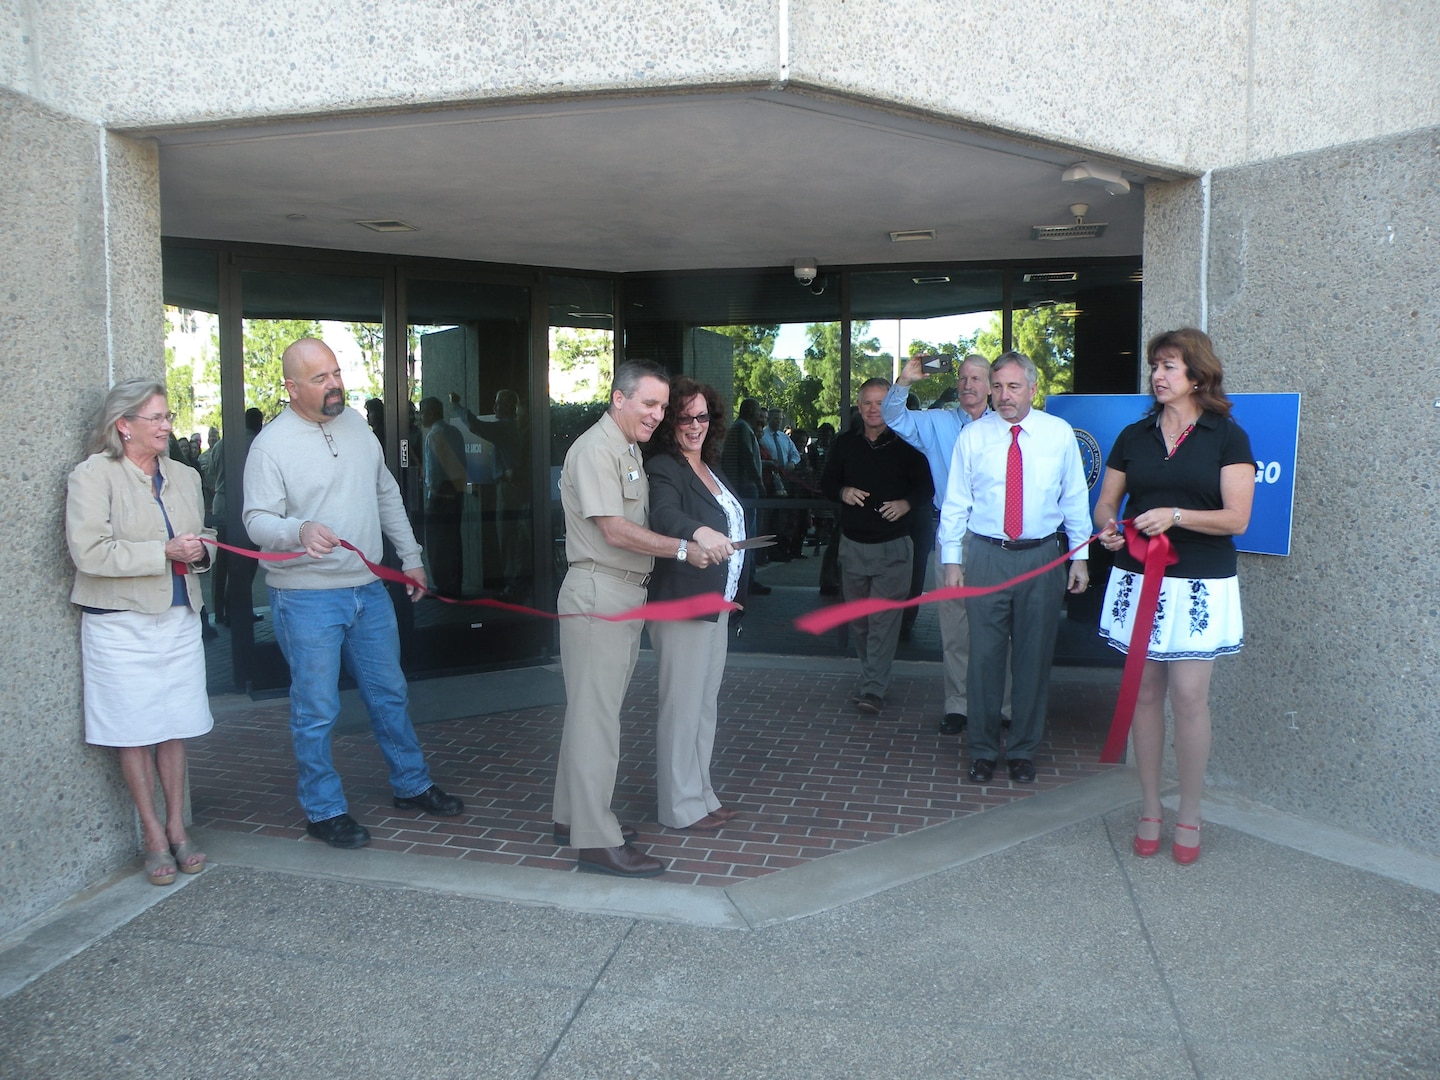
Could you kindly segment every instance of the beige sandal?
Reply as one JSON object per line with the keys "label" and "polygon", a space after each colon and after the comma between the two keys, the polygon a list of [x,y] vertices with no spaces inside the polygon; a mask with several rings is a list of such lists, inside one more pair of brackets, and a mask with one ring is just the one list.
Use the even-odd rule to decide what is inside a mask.
{"label": "beige sandal", "polygon": [[174,882],[177,871],[177,865],[169,850],[153,851],[146,850],[144,864],[148,880],[153,884],[159,886],[167,886]]}
{"label": "beige sandal", "polygon": [[198,874],[205,868],[207,857],[203,852],[199,851],[191,841],[188,840],[171,848],[179,870],[187,874]]}

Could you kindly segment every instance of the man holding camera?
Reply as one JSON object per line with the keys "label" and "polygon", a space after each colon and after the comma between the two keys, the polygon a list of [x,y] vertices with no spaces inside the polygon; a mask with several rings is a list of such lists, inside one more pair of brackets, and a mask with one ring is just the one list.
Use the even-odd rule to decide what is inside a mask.
{"label": "man holding camera", "polygon": [[[954,362],[948,357],[911,356],[882,403],[882,417],[890,429],[923,454],[928,462],[935,487],[933,520],[938,525],[939,511],[947,486],[951,459],[960,431],[988,412],[990,365],[984,356],[972,353],[963,359],[956,374],[959,407],[916,411],[906,410],[907,387]],[[943,601],[936,605],[941,634],[944,681],[944,714],[938,729],[944,734],[960,734],[967,726],[967,690],[969,630],[964,601]],[[937,558],[937,578],[941,572]]]}

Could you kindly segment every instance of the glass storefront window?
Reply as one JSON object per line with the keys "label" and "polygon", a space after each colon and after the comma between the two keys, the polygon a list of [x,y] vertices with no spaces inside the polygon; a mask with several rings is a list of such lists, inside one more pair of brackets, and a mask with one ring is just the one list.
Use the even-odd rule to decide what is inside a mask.
{"label": "glass storefront window", "polygon": [[[532,404],[529,399],[531,352],[531,294],[527,286],[407,275],[402,293],[407,332],[405,367],[408,468],[402,471],[406,502],[425,553],[427,577],[438,595],[455,600],[496,599],[518,604],[533,605],[536,591],[532,523]],[[416,606],[407,666],[412,670],[441,670],[538,657],[548,651],[550,628],[537,620],[483,606],[460,606],[429,597]]]}
{"label": "glass storefront window", "polygon": [[550,503],[550,552],[554,570],[553,583],[557,590],[566,573],[565,526],[559,495],[559,477],[566,453],[577,437],[599,419],[608,406],[616,359],[614,284],[606,279],[553,276],[549,281],[548,374],[550,443],[547,458],[548,476],[546,488]]}

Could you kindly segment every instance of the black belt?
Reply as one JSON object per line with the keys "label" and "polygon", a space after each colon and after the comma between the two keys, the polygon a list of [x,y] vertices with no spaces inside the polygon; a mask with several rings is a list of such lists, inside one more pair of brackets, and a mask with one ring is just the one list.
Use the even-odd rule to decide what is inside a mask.
{"label": "black belt", "polygon": [[1058,541],[1062,534],[1057,532],[1040,539],[1020,539],[1016,540],[1004,539],[998,539],[975,533],[970,534],[977,539],[1009,551],[1020,551],[1029,550]]}

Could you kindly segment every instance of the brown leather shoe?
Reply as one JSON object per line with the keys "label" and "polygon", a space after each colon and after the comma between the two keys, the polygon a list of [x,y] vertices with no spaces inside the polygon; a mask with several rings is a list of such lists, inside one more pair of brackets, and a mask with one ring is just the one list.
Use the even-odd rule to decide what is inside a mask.
{"label": "brown leather shoe", "polygon": [[653,877],[663,873],[666,867],[661,860],[648,856],[629,843],[617,847],[580,849],[578,853],[578,869],[585,871],[605,873],[625,877]]}
{"label": "brown leather shoe", "polygon": [[739,815],[741,811],[730,807],[722,806],[711,812],[712,816],[719,818],[723,821],[729,821]]}
{"label": "brown leather shoe", "polygon": [[[569,825],[553,822],[552,827],[552,836],[555,843],[560,846],[570,846],[571,829]],[[633,826],[621,824],[622,843],[630,843],[638,837],[638,830]]]}
{"label": "brown leather shoe", "polygon": [[719,830],[726,824],[726,820],[715,813],[710,813],[700,819],[677,831],[696,831],[707,832]]}

